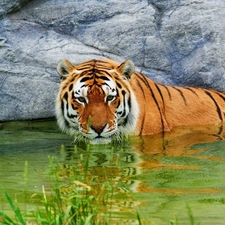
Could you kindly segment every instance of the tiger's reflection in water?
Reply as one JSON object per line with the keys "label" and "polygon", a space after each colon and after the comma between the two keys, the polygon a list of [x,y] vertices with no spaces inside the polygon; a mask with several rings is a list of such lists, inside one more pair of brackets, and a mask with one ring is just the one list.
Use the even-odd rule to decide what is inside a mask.
{"label": "tiger's reflection in water", "polygon": [[[134,151],[133,147],[125,143],[124,146],[96,145],[84,146],[86,145],[80,145],[76,146],[74,151],[74,146],[66,146],[62,151],[62,165],[59,174],[65,181],[60,190],[63,195],[66,195],[72,192],[77,193],[77,192],[85,194],[87,189],[86,184],[89,188],[87,194],[93,196],[100,201],[100,210],[105,216],[109,213],[114,215],[113,218],[117,221],[123,221],[123,224],[136,224],[137,220],[136,214],[137,212],[137,207],[140,203],[133,198],[132,193],[135,190],[138,183],[136,176],[140,174],[138,166],[137,166],[141,161],[139,154]],[[77,185],[74,185],[74,180]],[[77,183],[78,180],[81,183]]]}
{"label": "tiger's reflection in water", "polygon": [[[176,164],[172,159],[169,163],[164,161],[165,158],[184,157],[198,158],[198,154],[205,151],[207,149],[195,148],[191,147],[196,144],[214,142],[214,141],[223,140],[224,135],[222,126],[210,126],[198,127],[194,127],[181,127],[177,128],[172,131],[149,136],[135,137],[131,137],[120,146],[102,145],[87,145],[83,144],[76,146],[66,146],[63,152],[62,167],[59,175],[65,177],[72,179],[77,179],[91,187],[90,193],[97,197],[102,190],[102,185],[109,185],[113,190],[113,197],[110,202],[112,211],[129,214],[134,213],[138,206],[144,204],[144,201],[138,201],[135,193],[144,193],[148,192],[176,194],[191,193],[217,193],[212,189],[196,189],[182,190],[178,187],[173,189],[163,188],[155,188],[151,187],[151,183],[157,181],[153,180],[146,180],[146,174],[151,174],[152,171],[164,169],[171,170],[195,170],[199,169],[199,165],[188,163],[183,164],[181,163]],[[71,191],[69,183],[68,186],[68,191]],[[148,179],[152,179],[151,175]],[[104,194],[107,193],[105,189]]]}

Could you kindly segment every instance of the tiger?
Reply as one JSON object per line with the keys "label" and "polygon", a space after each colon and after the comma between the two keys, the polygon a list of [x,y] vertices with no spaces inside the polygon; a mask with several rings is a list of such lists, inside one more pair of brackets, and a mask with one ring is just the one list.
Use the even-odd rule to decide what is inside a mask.
{"label": "tiger", "polygon": [[224,122],[225,110],[225,94],[215,90],[197,87],[167,85],[156,82],[139,72],[135,71],[134,63],[130,60],[126,60],[122,63],[117,62],[106,58],[101,59],[94,59],[75,65],[74,65],[66,59],[59,60],[57,67],[57,71],[61,78],[59,90],[56,101],[56,114],[57,122],[62,131],[74,136],[74,142],[84,141],[93,144],[106,144],[112,142],[119,142],[130,135],[152,135],[157,133],[170,131],[173,127],[191,125],[206,125],[213,124],[222,125]]}

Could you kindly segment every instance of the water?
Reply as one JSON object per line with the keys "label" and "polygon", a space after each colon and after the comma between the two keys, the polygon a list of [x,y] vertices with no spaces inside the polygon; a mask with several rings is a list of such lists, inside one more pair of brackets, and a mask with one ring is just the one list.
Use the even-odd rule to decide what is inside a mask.
{"label": "water", "polygon": [[[58,129],[55,121],[13,122],[0,125],[0,210],[12,215],[10,207],[4,195],[4,189],[16,203],[24,210],[33,209],[40,205],[38,196],[42,194],[43,185],[47,190],[50,185],[49,176],[49,157],[56,157],[61,165],[59,176],[73,177],[74,173],[81,173],[80,162],[82,154],[84,163],[88,158],[87,178],[92,188],[93,194],[97,194],[100,185],[105,182],[109,182],[114,188],[114,199],[112,199],[111,213],[112,223],[119,220],[121,224],[137,224],[136,212],[139,213],[143,224],[168,224],[177,217],[179,224],[190,224],[188,206],[192,211],[195,221],[205,225],[210,224],[225,224],[225,174],[225,142],[221,140],[224,134],[218,126],[196,127],[188,127],[178,128],[164,134],[142,137],[132,137],[120,146],[101,145],[93,146],[82,145],[74,147],[71,137],[61,133]],[[70,191],[69,186],[66,182],[62,184],[62,191]]]}

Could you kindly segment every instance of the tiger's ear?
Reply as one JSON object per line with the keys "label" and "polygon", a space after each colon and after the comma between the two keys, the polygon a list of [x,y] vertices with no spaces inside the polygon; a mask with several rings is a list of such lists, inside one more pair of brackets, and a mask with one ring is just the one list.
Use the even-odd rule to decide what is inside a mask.
{"label": "tiger's ear", "polygon": [[57,71],[61,77],[62,78],[66,78],[69,74],[74,68],[74,67],[68,60],[64,59],[63,59],[59,61],[57,67]]}
{"label": "tiger's ear", "polygon": [[134,64],[131,60],[127,60],[124,62],[117,68],[118,70],[125,78],[130,79],[131,75],[135,72],[135,68]]}

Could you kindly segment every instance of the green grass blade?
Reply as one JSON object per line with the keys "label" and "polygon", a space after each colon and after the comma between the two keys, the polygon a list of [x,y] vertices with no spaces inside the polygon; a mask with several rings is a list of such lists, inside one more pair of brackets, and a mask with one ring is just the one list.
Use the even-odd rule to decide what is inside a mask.
{"label": "green grass blade", "polygon": [[142,225],[139,213],[137,211],[137,217],[139,224],[140,225]]}
{"label": "green grass blade", "polygon": [[195,223],[195,221],[194,216],[190,207],[188,206],[190,205],[185,206],[187,207],[188,213],[189,218],[190,222],[191,225],[196,225],[194,224],[198,225],[201,223],[199,222],[200,223]]}
{"label": "green grass blade", "polygon": [[26,223],[23,218],[18,207],[14,204],[12,200],[7,193],[8,192],[4,192],[5,196],[6,196],[7,200],[14,212],[16,216],[20,222],[21,224],[26,225]]}
{"label": "green grass blade", "polygon": [[92,224],[90,223],[93,216],[94,215],[90,215],[86,218],[85,225],[87,225]]}
{"label": "green grass blade", "polygon": [[15,223],[10,219],[11,218],[7,216],[4,212],[0,211],[0,216],[2,216],[3,217],[5,222],[1,224],[6,225],[17,225],[17,223]]}
{"label": "green grass blade", "polygon": [[170,224],[173,225],[179,225],[177,216],[176,215],[174,221],[170,221]]}
{"label": "green grass blade", "polygon": [[190,222],[191,225],[194,225],[194,218],[191,210],[189,206],[187,205],[188,214]]}

